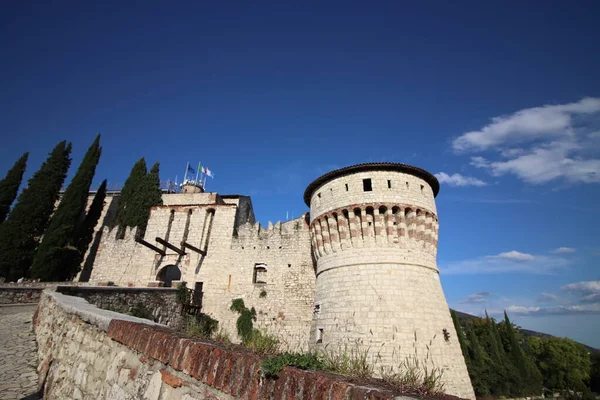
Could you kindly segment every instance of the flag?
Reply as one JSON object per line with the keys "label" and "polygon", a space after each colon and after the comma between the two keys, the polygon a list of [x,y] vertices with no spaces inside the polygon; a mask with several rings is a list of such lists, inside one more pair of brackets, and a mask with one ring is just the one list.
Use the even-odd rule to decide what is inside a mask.
{"label": "flag", "polygon": [[208,169],[204,167],[202,167],[202,172],[206,175],[212,178],[214,178],[213,172]]}
{"label": "flag", "polygon": [[192,173],[192,174],[196,172],[194,168],[193,170],[193,167],[190,166],[188,162],[187,172]]}

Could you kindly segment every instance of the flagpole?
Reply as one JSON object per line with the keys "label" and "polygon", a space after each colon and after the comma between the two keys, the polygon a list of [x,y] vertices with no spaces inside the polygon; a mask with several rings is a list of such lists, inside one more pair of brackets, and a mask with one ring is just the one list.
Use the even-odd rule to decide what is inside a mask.
{"label": "flagpole", "polygon": [[189,161],[188,161],[186,166],[185,175],[184,173],[183,183],[185,183],[187,176],[187,174],[189,166]]}
{"label": "flagpole", "polygon": [[195,184],[198,180],[198,176],[199,172],[200,163],[199,161],[198,167],[196,171],[196,173]]}

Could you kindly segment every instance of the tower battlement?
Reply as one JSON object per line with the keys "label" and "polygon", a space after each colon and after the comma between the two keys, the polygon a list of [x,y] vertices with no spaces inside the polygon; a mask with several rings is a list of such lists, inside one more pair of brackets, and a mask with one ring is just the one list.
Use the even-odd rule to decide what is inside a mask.
{"label": "tower battlement", "polygon": [[[328,347],[331,352],[344,343],[354,343],[370,354],[370,362],[389,371],[399,367],[398,360],[428,354],[435,366],[446,370],[443,379],[447,392],[465,398],[475,398],[472,387],[440,282],[436,259],[439,226],[435,202],[439,189],[439,183],[435,177],[422,169],[404,164],[384,163],[355,165],[330,172],[317,179],[306,188],[304,199],[310,207],[310,229],[312,250],[316,263],[317,278],[315,294],[315,310],[311,326],[311,348],[318,350]],[[424,359],[414,360],[422,363]]]}

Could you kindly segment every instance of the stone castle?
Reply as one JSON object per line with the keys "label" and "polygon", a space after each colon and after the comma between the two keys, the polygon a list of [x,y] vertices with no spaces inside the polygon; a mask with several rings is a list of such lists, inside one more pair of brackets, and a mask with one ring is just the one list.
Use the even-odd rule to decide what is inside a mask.
{"label": "stone castle", "polygon": [[235,323],[238,315],[230,310],[232,299],[242,298],[247,306],[257,309],[257,327],[277,336],[289,350],[368,350],[370,359],[379,368],[396,368],[409,358],[442,369],[446,392],[464,398],[474,398],[474,393],[440,281],[436,260],[439,227],[435,202],[440,185],[433,175],[417,167],[394,163],[366,163],[331,171],[312,182],[303,194],[310,211],[298,218],[265,227],[256,222],[250,197],[205,192],[201,186],[191,183],[184,185],[181,193],[163,193],[163,206],[153,207],[143,239],[132,229],[120,233],[108,227],[115,212],[119,194],[109,194],[80,278],[95,284],[110,281],[119,286],[175,286],[183,281],[201,298],[202,311],[216,319],[233,340],[237,337]]}

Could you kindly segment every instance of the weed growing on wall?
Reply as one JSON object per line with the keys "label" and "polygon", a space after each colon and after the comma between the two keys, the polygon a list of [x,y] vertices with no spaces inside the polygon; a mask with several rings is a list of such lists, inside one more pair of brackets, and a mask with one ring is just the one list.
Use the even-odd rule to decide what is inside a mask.
{"label": "weed growing on wall", "polygon": [[265,298],[267,297],[267,293],[264,289],[260,292],[259,297],[261,298]]}
{"label": "weed growing on wall", "polygon": [[186,282],[182,282],[178,288],[177,287],[176,299],[178,303],[183,304],[188,304],[190,301],[190,292],[187,288]]}
{"label": "weed growing on wall", "polygon": [[417,346],[417,337],[415,332],[415,340],[413,343],[413,353],[405,357],[400,357],[400,348],[392,353],[392,357],[395,365],[387,368],[381,366],[380,373],[383,380],[398,390],[404,392],[413,392],[422,395],[434,395],[443,393],[444,385],[442,381],[444,369],[435,366],[430,354],[430,349],[436,336],[433,337],[426,346],[427,350],[424,358],[419,357]]}
{"label": "weed growing on wall", "polygon": [[[215,336],[215,332],[217,332],[219,322],[206,314],[201,313],[195,317],[187,317],[185,323],[185,333],[187,336],[208,339],[212,338],[216,340],[217,339],[212,337]],[[218,340],[223,342],[225,340]]]}
{"label": "weed growing on wall", "polygon": [[372,377],[374,373],[374,365],[379,356],[379,352],[375,355],[369,355],[371,347],[363,345],[363,339],[358,339],[351,343],[338,344],[337,346],[326,345],[321,353],[324,369],[328,371],[350,376],[354,376],[362,378]]}
{"label": "weed growing on wall", "polygon": [[253,322],[256,321],[256,311],[253,306],[250,310],[245,305],[243,299],[239,298],[233,300],[229,310],[239,313],[240,315],[237,320],[236,323],[237,332],[242,340],[242,344],[247,345],[252,337],[254,329],[253,326]]}
{"label": "weed growing on wall", "polygon": [[267,357],[261,364],[261,369],[265,376],[271,378],[276,378],[279,372],[286,366],[290,366],[305,370],[322,370],[324,366],[322,361],[316,353],[292,353],[286,352],[280,354]]}

